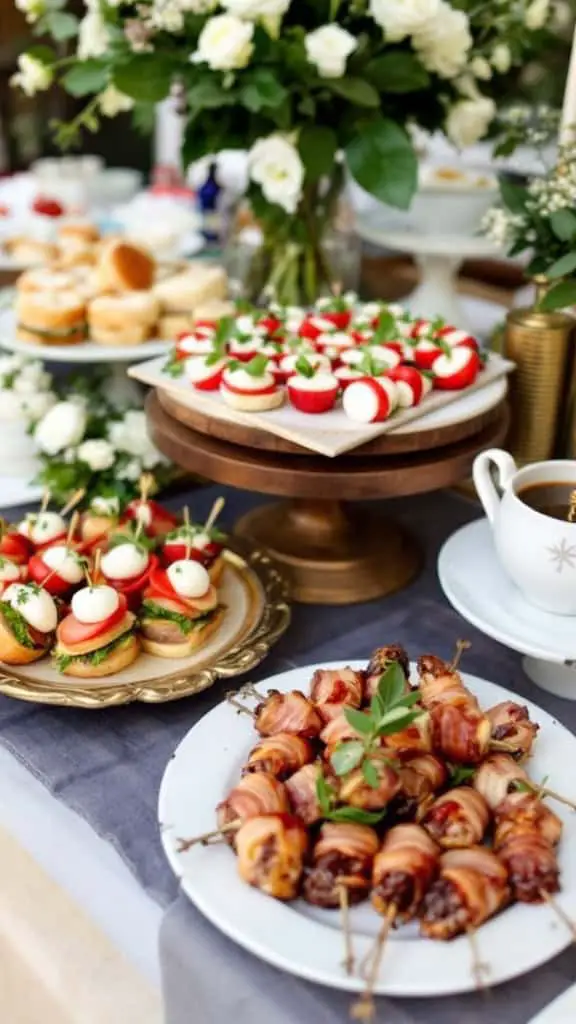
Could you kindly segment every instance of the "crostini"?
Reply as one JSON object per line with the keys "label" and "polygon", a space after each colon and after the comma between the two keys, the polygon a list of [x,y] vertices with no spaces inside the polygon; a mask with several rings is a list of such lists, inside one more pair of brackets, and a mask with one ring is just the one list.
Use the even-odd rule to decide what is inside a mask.
{"label": "crostini", "polygon": [[10,665],[20,665],[29,664],[42,658],[51,648],[58,621],[57,607],[51,595],[44,589],[33,583],[12,583],[4,592],[0,601],[0,661]]}
{"label": "crostini", "polygon": [[140,645],[134,631],[136,617],[128,610],[126,597],[107,585],[89,585],[76,592],[72,598],[70,614],[65,617],[56,629],[57,642],[53,654],[54,664],[60,672],[66,675],[83,678],[99,678],[117,673],[134,662],[140,652]]}
{"label": "crostini", "polygon": [[184,559],[172,563],[167,569],[156,569],[151,573],[149,584],[145,591],[140,616],[140,626],[143,648],[147,653],[161,657],[175,659],[187,657],[190,653],[204,644],[218,626],[223,612],[218,603],[218,594],[205,568],[196,561]]}

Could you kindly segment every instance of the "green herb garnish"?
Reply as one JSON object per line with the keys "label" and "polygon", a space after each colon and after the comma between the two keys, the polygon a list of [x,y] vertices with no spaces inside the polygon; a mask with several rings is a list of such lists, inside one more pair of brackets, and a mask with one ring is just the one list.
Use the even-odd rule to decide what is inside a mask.
{"label": "green herb garnish", "polygon": [[447,766],[450,772],[450,787],[456,787],[468,782],[474,776],[476,769],[473,767],[456,764],[448,764]]}
{"label": "green herb garnish", "polygon": [[27,648],[34,649],[36,646],[29,634],[28,624],[20,612],[16,609],[6,602],[0,602],[0,614],[5,620],[18,643]]}
{"label": "green herb garnish", "polygon": [[182,376],[184,372],[184,360],[178,358],[176,347],[174,348],[162,368],[162,373],[166,374],[174,378],[177,378]]}
{"label": "green herb garnish", "polygon": [[368,376],[375,377],[380,376],[386,369],[385,365],[373,358],[368,348],[363,350],[363,354],[360,362],[356,364],[356,369]]}
{"label": "green herb garnish", "polygon": [[181,631],[185,636],[207,624],[210,619],[214,617],[219,608],[213,609],[199,617],[192,619],[185,615],[171,610],[166,609],[150,599],[143,601],[140,617],[141,622],[146,618],[163,619],[177,624]]}
{"label": "green herb garnish", "polygon": [[249,361],[240,365],[251,377],[259,377],[263,376],[268,366],[269,359],[263,354],[258,354]]}
{"label": "green herb garnish", "polygon": [[300,355],[295,364],[296,371],[302,376],[308,379],[314,378],[315,373],[315,369],[305,355]]}
{"label": "green herb garnish", "polygon": [[54,666],[62,673],[71,663],[82,663],[97,666],[104,662],[111,652],[124,646],[132,639],[133,635],[132,631],[130,630],[101,648],[89,653],[75,656],[66,654],[61,654],[53,653]]}
{"label": "green herb garnish", "polygon": [[387,309],[380,313],[373,337],[373,343],[383,343],[395,339],[398,333],[396,319]]}
{"label": "green herb garnish", "polygon": [[381,811],[366,811],[360,808],[348,806],[337,806],[337,795],[320,770],[316,784],[316,793],[322,814],[324,819],[336,822],[352,822],[371,825],[376,824],[383,819],[386,813],[385,808]]}

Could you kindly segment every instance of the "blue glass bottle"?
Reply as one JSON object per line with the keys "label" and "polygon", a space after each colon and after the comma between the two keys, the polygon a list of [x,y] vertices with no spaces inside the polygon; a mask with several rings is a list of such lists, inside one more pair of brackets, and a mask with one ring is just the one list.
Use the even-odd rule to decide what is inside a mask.
{"label": "blue glass bottle", "polygon": [[197,202],[202,221],[202,233],[207,243],[214,246],[220,242],[221,230],[221,219],[220,202],[222,190],[217,178],[217,164],[214,160],[209,167],[208,175],[204,183],[197,191]]}

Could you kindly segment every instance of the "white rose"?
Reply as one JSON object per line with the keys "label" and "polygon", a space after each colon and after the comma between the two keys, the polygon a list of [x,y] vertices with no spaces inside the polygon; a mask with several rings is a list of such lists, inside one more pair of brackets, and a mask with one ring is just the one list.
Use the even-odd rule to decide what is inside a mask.
{"label": "white rose", "polygon": [[28,22],[33,23],[46,12],[46,4],[45,0],[15,0],[15,7],[23,13],[24,13]]}
{"label": "white rose", "polygon": [[197,50],[192,56],[192,61],[196,63],[207,63],[211,69],[227,71],[244,68],[249,62],[253,51],[252,39],[254,31],[254,27],[251,23],[243,21],[233,15],[224,14],[212,18],[207,22],[199,36]]}
{"label": "white rose", "polygon": [[488,98],[481,95],[474,99],[463,99],[454,104],[448,114],[445,125],[448,138],[457,146],[461,148],[472,145],[485,135],[496,112],[495,102]]}
{"label": "white rose", "polygon": [[494,48],[491,55],[491,62],[496,71],[500,73],[505,73],[511,68],[512,58],[510,48],[506,43],[499,43]]}
{"label": "white rose", "polygon": [[48,455],[54,455],[66,448],[78,444],[83,437],[86,426],[86,413],[83,405],[70,401],[61,401],[54,405],[40,421],[35,429],[34,436],[39,448]]}
{"label": "white rose", "polygon": [[135,459],[131,459],[125,466],[120,468],[117,474],[119,479],[125,479],[131,481],[135,481],[139,479],[142,469],[141,463]]}
{"label": "white rose", "polygon": [[281,19],[290,6],[291,0],[221,0],[221,6],[225,8],[229,13],[241,18],[249,20],[268,19]]}
{"label": "white rose", "polygon": [[180,0],[180,5],[182,10],[188,12],[196,14],[201,14],[210,13],[218,4],[218,0]]}
{"label": "white rose", "polygon": [[51,392],[38,392],[38,393],[21,397],[21,402],[22,410],[29,420],[36,422],[46,415],[49,409],[53,407],[56,402],[56,396]]}
{"label": "white rose", "polygon": [[157,465],[168,461],[155,447],[150,440],[147,432],[146,417],[144,411],[132,410],[125,414],[122,420],[112,423],[108,431],[108,438],[116,450],[133,456],[135,460],[138,460],[141,472],[142,467],[150,469]]}
{"label": "white rose", "polygon": [[0,379],[6,377],[11,376],[21,368],[22,364],[21,358],[17,356],[0,356]]}
{"label": "white rose", "polygon": [[334,23],[320,27],[305,36],[305,45],[308,61],[316,66],[320,77],[329,78],[341,77],[345,74],[347,59],[356,48],[358,44],[354,36]]}
{"label": "white rose", "polygon": [[38,389],[36,383],[32,380],[28,379],[21,375],[15,379],[13,383],[13,390],[20,395],[30,395],[35,393]]}
{"label": "white rose", "polygon": [[115,454],[114,449],[108,441],[101,439],[94,439],[83,442],[77,449],[77,458],[81,461],[86,463],[92,471],[96,472],[103,471],[110,468],[114,464],[115,458]]}
{"label": "white rose", "polygon": [[134,105],[134,100],[119,90],[114,85],[110,85],[99,95],[99,105],[101,113],[105,116],[112,118],[123,112],[131,110]]}
{"label": "white rose", "polygon": [[27,96],[33,96],[38,92],[47,90],[52,83],[54,75],[51,67],[28,54],[23,54],[18,57],[18,72],[10,78],[11,85],[20,88]]}
{"label": "white rose", "polygon": [[387,40],[392,42],[401,40],[431,23],[436,16],[441,0],[370,0],[369,7],[369,12],[378,25],[384,30]]}
{"label": "white rose", "polygon": [[489,80],[492,76],[492,67],[486,58],[482,56],[476,56],[470,63],[470,69],[475,77],[480,80]]}
{"label": "white rose", "polygon": [[84,60],[94,57],[100,57],[107,52],[109,45],[109,39],[107,26],[98,7],[90,7],[80,23],[77,52],[80,60]]}
{"label": "white rose", "polygon": [[183,29],[184,23],[184,14],[180,0],[155,0],[149,15],[150,22],[156,29],[177,33]]}
{"label": "white rose", "polygon": [[14,391],[0,389],[0,424],[2,420],[13,420],[20,419],[23,413],[22,400]]}
{"label": "white rose", "polygon": [[431,22],[413,35],[413,43],[425,68],[443,78],[454,78],[466,64],[468,53],[473,41],[469,29],[469,21],[466,13],[453,9],[445,0],[441,0],[435,17]]}
{"label": "white rose", "polygon": [[534,0],[528,7],[525,14],[525,26],[531,30],[536,30],[542,27],[545,23],[549,14],[550,0]]}
{"label": "white rose", "polygon": [[279,134],[274,134],[266,138],[257,141],[249,152],[249,173],[252,180],[259,184],[266,199],[270,202],[281,206],[289,214],[295,213],[300,198],[304,173],[304,167],[297,150],[287,138]]}

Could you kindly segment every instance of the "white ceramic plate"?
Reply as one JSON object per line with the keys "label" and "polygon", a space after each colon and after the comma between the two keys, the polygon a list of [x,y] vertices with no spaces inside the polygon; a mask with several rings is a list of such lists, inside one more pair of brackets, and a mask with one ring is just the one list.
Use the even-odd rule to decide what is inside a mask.
{"label": "white ceramic plate", "polygon": [[[227,845],[195,846],[185,853],[178,852],[178,841],[215,828],[215,807],[238,780],[242,764],[257,738],[250,720],[223,702],[201,719],[178,746],[165,771],[159,795],[159,820],[163,845],[169,861],[186,894],[204,915],[231,939],[272,965],[309,980],[347,991],[361,990],[363,981],[346,975],[341,966],[343,954],[338,912],[314,908],[301,901],[283,905],[243,883],[237,873],[234,855]],[[392,996],[438,996],[474,990],[469,942],[464,936],[446,944],[420,938],[414,925],[391,935],[375,991]],[[477,935],[481,956],[489,968],[488,984],[497,984],[538,967],[570,944],[571,937],[548,906],[515,905],[482,927]],[[541,728],[530,770],[535,780],[549,774],[551,786],[576,799],[576,783],[572,769],[576,755],[576,738],[540,708],[523,701]],[[576,816],[561,806],[554,806],[564,821],[564,834],[559,854],[563,887],[559,901],[570,917],[576,917]],[[367,903],[351,911],[356,956],[360,960],[370,949],[382,921]],[[307,693],[311,676],[316,667],[341,667],[341,663],[295,669],[258,684],[263,694],[271,686],[283,692],[298,687]],[[485,708],[515,695],[478,677],[464,676],[467,683]]]}
{"label": "white ceramic plate", "polygon": [[547,661],[560,663],[576,658],[576,617],[555,615],[542,611],[528,603],[503,571],[497,558],[488,521],[484,518],[459,529],[445,543],[438,558],[438,573],[440,584],[449,601],[461,615],[484,633],[516,651]]}
{"label": "white ceramic plate", "polygon": [[558,997],[528,1023],[530,1024],[573,1024],[576,1020],[576,985],[573,985]]}
{"label": "white ceramic plate", "polygon": [[157,340],[146,341],[138,345],[118,346],[107,346],[88,341],[69,345],[53,345],[37,344],[21,341],[16,336],[16,321],[12,309],[1,309],[0,314],[0,345],[6,350],[34,358],[50,361],[73,363],[109,363],[113,362],[132,363],[166,354],[172,345],[168,342]]}

